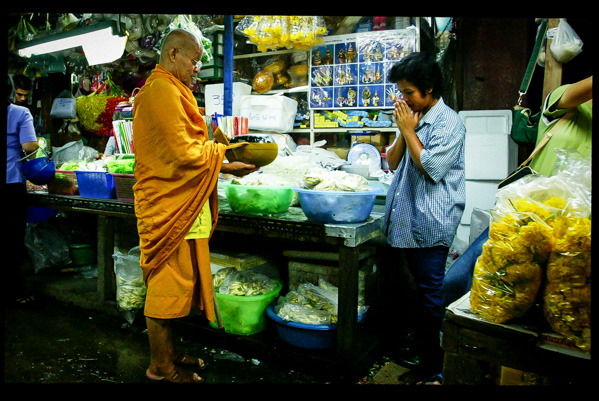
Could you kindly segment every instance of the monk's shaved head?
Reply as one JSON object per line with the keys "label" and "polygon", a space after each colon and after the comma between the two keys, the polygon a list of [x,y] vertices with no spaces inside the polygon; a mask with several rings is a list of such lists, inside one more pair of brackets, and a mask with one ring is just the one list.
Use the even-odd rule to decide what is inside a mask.
{"label": "monk's shaved head", "polygon": [[167,34],[161,48],[160,61],[161,65],[165,61],[165,57],[168,57],[170,51],[174,48],[178,48],[189,49],[195,42],[203,52],[203,47],[201,41],[196,35],[186,30],[182,29],[174,29]]}
{"label": "monk's shaved head", "polygon": [[161,48],[160,59],[159,64],[187,86],[191,87],[196,79],[196,75],[201,67],[200,61],[203,55],[203,48],[201,40],[198,36],[191,32],[183,29],[176,29],[169,32],[165,38]]}

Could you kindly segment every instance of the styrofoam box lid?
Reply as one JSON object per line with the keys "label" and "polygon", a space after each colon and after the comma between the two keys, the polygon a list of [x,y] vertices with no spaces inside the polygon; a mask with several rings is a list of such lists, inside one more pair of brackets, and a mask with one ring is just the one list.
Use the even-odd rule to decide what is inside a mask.
{"label": "styrofoam box lid", "polygon": [[458,114],[466,126],[466,135],[474,133],[479,134],[510,134],[512,123],[512,110],[475,110],[473,111],[460,111]]}

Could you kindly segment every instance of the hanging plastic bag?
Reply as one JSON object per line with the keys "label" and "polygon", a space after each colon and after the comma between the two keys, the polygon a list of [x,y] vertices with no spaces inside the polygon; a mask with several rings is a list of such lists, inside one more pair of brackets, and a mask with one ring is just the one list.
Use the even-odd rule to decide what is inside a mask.
{"label": "hanging plastic bag", "polygon": [[118,307],[129,324],[131,325],[138,311],[145,306],[146,288],[143,278],[143,273],[140,264],[140,247],[133,247],[126,255],[117,250],[113,255],[114,263],[114,269],[116,277],[116,298]]}
{"label": "hanging plastic bag", "polygon": [[553,40],[550,46],[550,50],[554,58],[561,63],[565,63],[569,61],[579,54],[582,50],[583,43],[576,33],[566,21],[565,19],[560,19],[558,26],[556,29]]}
{"label": "hanging plastic bag", "polygon": [[36,274],[43,270],[55,267],[59,267],[67,265],[71,263],[68,239],[61,229],[53,223],[49,222],[38,222],[27,225],[26,233],[24,242],[27,250],[33,262],[34,270]]}
{"label": "hanging plastic bag", "polygon": [[70,94],[68,90],[65,90],[58,95],[54,100],[51,109],[50,116],[54,118],[67,119],[74,119],[76,116],[76,99]]}
{"label": "hanging plastic bag", "polygon": [[323,34],[326,34],[326,26],[324,18],[319,16],[268,16],[248,15],[241,20],[236,29],[237,32],[248,37],[250,42],[257,46],[258,50],[262,52],[269,50],[275,50],[279,48],[294,48],[300,50],[307,50],[321,42]]}

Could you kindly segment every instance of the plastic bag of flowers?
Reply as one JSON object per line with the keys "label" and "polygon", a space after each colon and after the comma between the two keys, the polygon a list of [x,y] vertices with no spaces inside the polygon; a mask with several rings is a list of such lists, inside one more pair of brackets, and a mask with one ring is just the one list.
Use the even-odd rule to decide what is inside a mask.
{"label": "plastic bag of flowers", "polygon": [[502,214],[496,209],[491,211],[493,221],[490,226],[489,239],[483,246],[482,253],[477,260],[474,269],[470,300],[472,312],[495,323],[504,323],[512,319],[524,316],[533,305],[540,289],[543,275],[543,267],[546,262],[552,247],[553,238],[551,227],[543,220],[550,214],[548,210],[521,197],[514,202],[512,211]]}
{"label": "plastic bag of flowers", "polygon": [[572,341],[577,347],[586,352],[591,352],[591,187],[591,158],[581,158],[576,152],[558,151],[558,162],[555,170],[560,170],[555,176],[563,182],[563,187],[570,189],[571,194],[561,205],[563,213],[553,220],[554,247],[548,259],[546,274],[546,282],[543,292],[543,309],[546,320],[554,331]]}
{"label": "plastic bag of flowers", "polygon": [[[577,152],[556,149],[559,158],[553,177],[529,176],[499,190],[496,205],[492,211],[493,221],[490,228],[489,238],[475,267],[471,298],[472,312],[499,324],[524,315],[534,302],[537,293],[541,290],[545,317],[555,332],[575,341],[581,349],[590,350],[590,267],[591,159],[582,157]],[[545,282],[543,288],[539,289],[541,282]]]}

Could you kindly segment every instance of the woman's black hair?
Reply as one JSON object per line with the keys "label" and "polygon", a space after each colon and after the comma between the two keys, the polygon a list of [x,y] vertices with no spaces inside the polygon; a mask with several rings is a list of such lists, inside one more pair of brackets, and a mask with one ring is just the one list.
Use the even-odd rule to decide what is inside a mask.
{"label": "woman's black hair", "polygon": [[427,90],[432,89],[431,95],[438,100],[441,96],[443,80],[441,70],[433,55],[426,52],[416,52],[410,54],[397,63],[393,65],[388,74],[388,81],[395,83],[401,80],[405,80],[412,83],[424,96]]}

